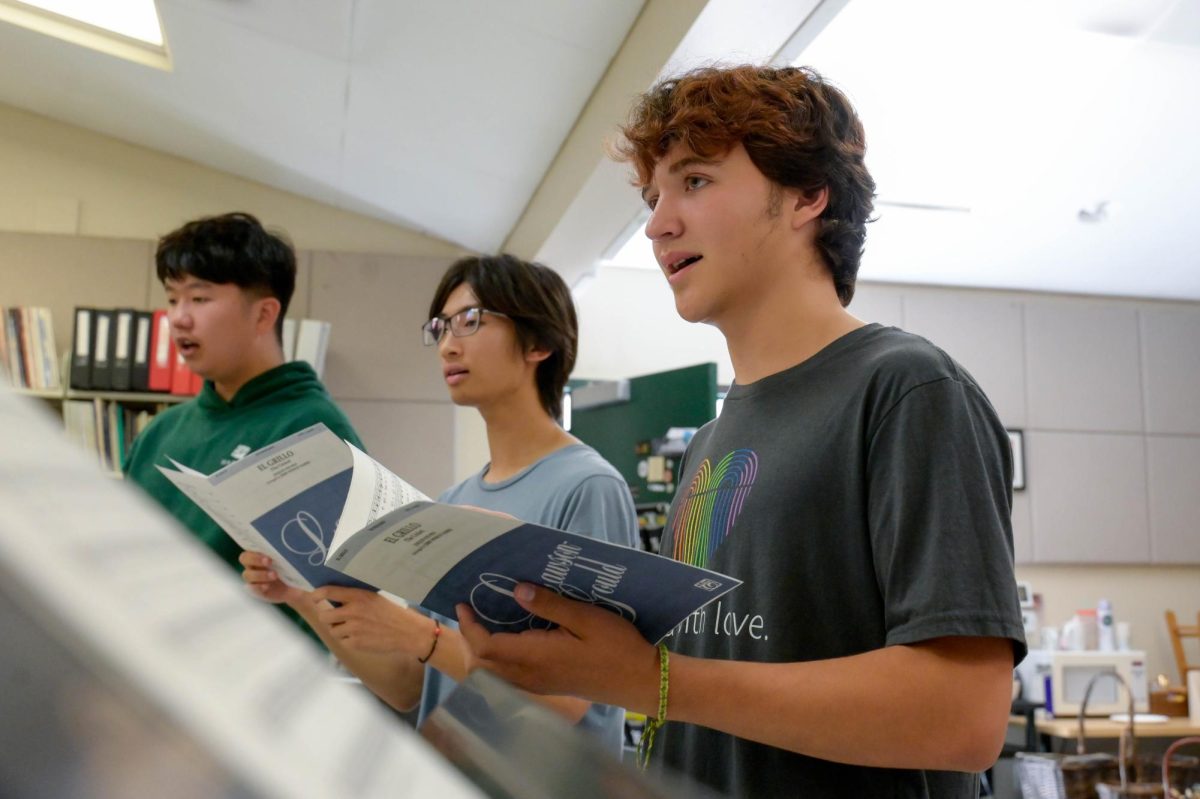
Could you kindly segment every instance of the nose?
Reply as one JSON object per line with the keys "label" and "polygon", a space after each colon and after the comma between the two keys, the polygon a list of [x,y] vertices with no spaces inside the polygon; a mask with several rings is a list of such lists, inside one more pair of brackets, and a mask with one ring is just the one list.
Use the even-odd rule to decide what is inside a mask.
{"label": "nose", "polygon": [[171,328],[186,328],[191,326],[192,320],[190,312],[186,307],[185,303],[181,301],[177,301],[174,305],[168,305],[167,314],[168,321]]}
{"label": "nose", "polygon": [[656,202],[645,227],[645,235],[652,241],[658,241],[677,237],[681,231],[681,221],[674,208],[674,204],[667,198],[660,196]]}
{"label": "nose", "polygon": [[460,354],[461,350],[458,337],[454,336],[450,330],[446,329],[437,345],[439,356],[446,360],[447,356]]}

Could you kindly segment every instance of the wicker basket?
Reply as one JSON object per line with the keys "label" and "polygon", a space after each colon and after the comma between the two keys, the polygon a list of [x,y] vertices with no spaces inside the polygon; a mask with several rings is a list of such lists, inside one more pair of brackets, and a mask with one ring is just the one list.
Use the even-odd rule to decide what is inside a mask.
{"label": "wicker basket", "polygon": [[1067,755],[1043,753],[1016,753],[1015,762],[1018,782],[1023,799],[1098,799],[1096,786],[1103,782],[1119,779],[1117,758],[1104,753]]}
{"label": "wicker basket", "polygon": [[1142,757],[1131,760],[1133,781],[1127,781],[1124,774],[1119,783],[1101,783],[1097,788],[1099,799],[1133,799],[1137,797],[1160,797],[1167,799],[1197,795],[1189,792],[1200,779],[1200,758],[1175,754],[1178,747],[1191,743],[1200,743],[1200,737],[1191,737],[1176,740],[1161,757]]}
{"label": "wicker basket", "polygon": [[1139,782],[1135,783],[1128,783],[1123,787],[1119,784],[1101,784],[1097,786],[1098,795],[1099,799],[1145,799],[1149,797],[1161,799],[1164,795],[1162,785],[1157,783]]}
{"label": "wicker basket", "polygon": [[1200,736],[1189,736],[1177,740],[1169,746],[1163,756],[1162,777],[1161,783],[1165,792],[1173,799],[1200,797],[1200,758],[1188,757],[1186,765],[1180,765],[1181,756],[1174,754],[1181,746],[1200,744]]}
{"label": "wicker basket", "polygon": [[[1132,693],[1122,677],[1113,672],[1104,672],[1093,676],[1086,687],[1078,718],[1079,726],[1075,755],[1031,753],[1017,753],[1016,758],[1017,777],[1023,799],[1101,799],[1100,785],[1129,785],[1123,765],[1132,759],[1135,740],[1133,725],[1134,713]],[[1118,680],[1124,686],[1129,699],[1129,726],[1121,738],[1122,759],[1108,754],[1087,754],[1085,744],[1085,724],[1087,704],[1095,682],[1105,676]],[[1124,758],[1126,737],[1128,737],[1128,759]]]}

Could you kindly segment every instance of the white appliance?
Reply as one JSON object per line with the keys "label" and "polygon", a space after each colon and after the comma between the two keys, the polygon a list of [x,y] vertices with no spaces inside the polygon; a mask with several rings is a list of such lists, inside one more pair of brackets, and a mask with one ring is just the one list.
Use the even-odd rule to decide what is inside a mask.
{"label": "white appliance", "polygon": [[[1032,649],[1016,670],[1022,681],[1022,695],[1026,700],[1046,704],[1048,710],[1057,716],[1075,716],[1079,714],[1087,686],[1092,677],[1100,673],[1115,673],[1125,680],[1133,694],[1135,712],[1148,712],[1149,702],[1144,651],[1064,651]],[[1094,684],[1087,706],[1087,716],[1106,716],[1116,713],[1128,713],[1129,701],[1124,687],[1115,679],[1101,678]],[[1047,686],[1050,693],[1049,702],[1046,696]]]}

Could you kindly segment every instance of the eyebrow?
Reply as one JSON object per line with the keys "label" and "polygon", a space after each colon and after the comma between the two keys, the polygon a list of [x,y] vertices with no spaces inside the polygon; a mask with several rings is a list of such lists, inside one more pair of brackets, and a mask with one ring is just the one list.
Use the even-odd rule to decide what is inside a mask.
{"label": "eyebrow", "polygon": [[[673,163],[668,168],[668,173],[672,175],[696,165],[714,165],[720,162],[718,159],[706,158],[696,155],[691,155],[679,159]],[[649,184],[641,189],[641,196],[644,202],[646,198],[646,194],[650,187]]]}
{"label": "eyebrow", "polygon": [[444,309],[442,314],[439,315],[447,319],[465,311],[475,308],[482,308],[483,306],[477,301],[463,306],[454,311],[446,313]]}
{"label": "eyebrow", "polygon": [[[215,285],[213,282],[190,276],[187,280],[179,281],[169,280],[164,282],[164,290],[168,291],[175,290],[175,291],[202,288],[207,288]],[[167,283],[173,283],[173,286],[167,285]]]}

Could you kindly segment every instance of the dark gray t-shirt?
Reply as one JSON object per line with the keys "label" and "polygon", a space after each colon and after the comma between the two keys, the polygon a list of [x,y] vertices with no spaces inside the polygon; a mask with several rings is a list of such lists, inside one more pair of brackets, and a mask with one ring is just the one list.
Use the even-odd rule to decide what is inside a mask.
{"label": "dark gray t-shirt", "polygon": [[[1012,459],[1006,432],[979,386],[950,357],[923,339],[894,328],[869,325],[849,333],[799,365],[729,392],[720,417],[699,430],[685,455],[662,546],[663,554],[743,579],[743,586],[690,618],[668,640],[671,650],[698,657],[765,662],[791,662],[835,658],[946,636],[993,636],[1013,639],[1017,658],[1024,655],[1024,642],[1013,569],[1010,516]],[[822,761],[697,726],[671,723],[662,730],[663,762],[728,794],[741,797],[975,797],[977,777],[970,774],[876,769]]]}
{"label": "dark gray t-shirt", "polygon": [[[636,547],[639,539],[636,512],[629,489],[619,472],[589,446],[576,444],[555,451],[508,479],[495,483],[485,482],[488,467],[444,492],[439,498],[440,502],[478,507],[503,512],[521,520],[581,534],[623,546]],[[623,747],[624,711],[617,707],[594,703],[577,725],[597,737],[619,758]],[[420,723],[458,684],[435,669],[427,667],[419,715]],[[438,615],[441,624],[455,626],[457,622]]]}

